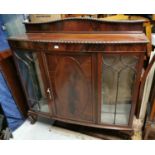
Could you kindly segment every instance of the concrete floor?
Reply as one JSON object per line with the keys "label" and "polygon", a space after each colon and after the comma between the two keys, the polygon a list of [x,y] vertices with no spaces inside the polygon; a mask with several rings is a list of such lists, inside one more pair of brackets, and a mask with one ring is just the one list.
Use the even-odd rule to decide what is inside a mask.
{"label": "concrete floor", "polygon": [[98,139],[87,135],[72,131],[57,127],[53,126],[52,127],[52,123],[47,121],[38,121],[34,124],[33,125],[27,120],[26,120],[21,127],[20,127],[15,131],[13,133],[13,139],[11,140],[93,140]]}

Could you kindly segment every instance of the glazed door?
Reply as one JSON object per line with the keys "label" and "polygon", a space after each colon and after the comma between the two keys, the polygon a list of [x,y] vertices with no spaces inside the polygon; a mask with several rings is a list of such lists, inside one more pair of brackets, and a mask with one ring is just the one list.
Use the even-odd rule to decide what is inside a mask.
{"label": "glazed door", "polygon": [[140,61],[139,56],[133,55],[107,54],[102,54],[101,57],[101,88],[101,109],[100,122],[103,124],[114,125],[125,126],[129,126],[132,124],[132,120],[134,113],[136,101],[136,95],[137,97],[139,79],[140,77],[138,73],[140,73],[142,68],[141,69],[139,63]]}
{"label": "glazed door", "polygon": [[18,50],[14,51],[14,56],[16,64],[22,83],[29,105],[30,109],[34,111],[37,111],[45,113],[49,113],[48,100],[46,92],[47,83],[47,79],[46,79],[43,67],[43,63],[41,55],[41,54],[42,53],[33,51],[33,52],[21,50]]}
{"label": "glazed door", "polygon": [[93,74],[94,70],[93,57],[91,54],[77,53],[72,54],[70,53],[62,53],[56,54],[46,53],[45,57],[46,57],[47,68],[51,85],[50,91],[52,98],[54,102],[51,102],[51,106],[53,113],[54,116],[60,118],[64,119],[80,121],[87,122],[94,122],[95,115],[94,114],[94,97],[93,90],[94,92],[93,79],[94,79]]}

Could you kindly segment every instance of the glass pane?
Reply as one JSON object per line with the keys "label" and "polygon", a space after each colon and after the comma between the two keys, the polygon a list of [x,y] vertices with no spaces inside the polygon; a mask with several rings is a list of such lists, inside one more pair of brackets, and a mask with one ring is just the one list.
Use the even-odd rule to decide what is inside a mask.
{"label": "glass pane", "polygon": [[102,97],[101,122],[103,123],[110,124],[123,125],[127,125],[129,120],[130,112],[131,108],[131,104],[133,88],[134,81],[136,72],[135,69],[136,65],[138,61],[138,58],[134,56],[126,56],[114,55],[112,56],[108,55],[103,55],[102,76]]}
{"label": "glass pane", "polygon": [[21,75],[24,87],[25,87],[28,98],[29,103],[32,109],[35,110],[43,112],[49,112],[48,108],[47,99],[45,93],[45,91],[41,75],[41,71],[40,70],[38,61],[37,56],[37,54],[33,52],[28,52],[16,51],[15,55],[16,61],[18,65],[19,71]]}

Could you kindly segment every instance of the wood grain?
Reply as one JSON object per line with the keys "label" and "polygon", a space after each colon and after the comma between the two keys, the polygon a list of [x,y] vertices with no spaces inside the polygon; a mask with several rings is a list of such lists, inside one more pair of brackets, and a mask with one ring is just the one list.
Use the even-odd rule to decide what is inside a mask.
{"label": "wood grain", "polygon": [[[34,111],[32,107],[28,115],[37,115],[64,122],[93,127],[111,129],[132,131],[133,116],[135,115],[135,108],[137,104],[138,92],[140,81],[140,77],[143,64],[143,59],[146,49],[148,41],[144,33],[143,21],[106,21],[86,19],[79,19],[69,19],[43,23],[25,23],[27,31],[25,35],[9,38],[9,43],[14,52],[19,51],[35,52],[42,56],[39,61],[45,77],[43,78],[46,88],[50,88],[52,98],[48,102],[51,113],[45,113]],[[137,75],[135,82],[134,93],[132,100],[132,106],[128,125],[119,125],[101,124],[101,88],[102,80],[101,76],[103,71],[102,68],[102,58],[106,54],[113,55],[113,54],[117,55],[136,56],[140,58],[136,67],[135,68]]]}

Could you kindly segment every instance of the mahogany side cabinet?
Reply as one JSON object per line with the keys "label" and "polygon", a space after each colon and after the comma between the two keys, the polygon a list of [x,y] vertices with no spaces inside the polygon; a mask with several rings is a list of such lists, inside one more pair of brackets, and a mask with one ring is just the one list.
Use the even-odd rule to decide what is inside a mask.
{"label": "mahogany side cabinet", "polygon": [[33,124],[36,120],[38,116],[47,117],[51,119],[73,124],[77,124],[85,126],[100,128],[121,130],[126,131],[132,131],[132,125],[137,103],[138,94],[143,65],[144,58],[148,41],[144,33],[143,21],[111,21],[86,18],[68,18],[66,19],[49,22],[41,23],[25,23],[26,31],[26,35],[11,37],[8,39],[12,50],[14,59],[27,100],[30,109],[28,113],[30,119]]}

